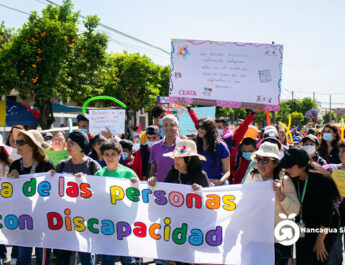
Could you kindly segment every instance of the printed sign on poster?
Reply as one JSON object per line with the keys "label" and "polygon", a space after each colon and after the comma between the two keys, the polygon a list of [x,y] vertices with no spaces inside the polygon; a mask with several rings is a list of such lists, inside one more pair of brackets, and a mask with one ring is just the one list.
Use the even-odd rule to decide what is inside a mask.
{"label": "printed sign on poster", "polygon": [[172,40],[170,85],[170,102],[185,104],[212,105],[239,108],[253,108],[259,105],[263,105],[266,110],[272,110],[277,111],[280,107],[280,89],[282,74],[283,45],[230,42],[202,41],[196,40]]}

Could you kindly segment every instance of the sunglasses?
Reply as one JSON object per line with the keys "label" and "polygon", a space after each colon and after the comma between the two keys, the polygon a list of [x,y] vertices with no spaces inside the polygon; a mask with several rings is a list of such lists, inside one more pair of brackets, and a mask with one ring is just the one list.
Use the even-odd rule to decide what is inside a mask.
{"label": "sunglasses", "polygon": [[28,142],[24,140],[17,140],[15,141],[16,145],[21,146],[25,146],[23,145],[28,144]]}
{"label": "sunglasses", "polygon": [[205,126],[203,125],[197,125],[196,128],[198,130],[200,129],[204,129],[205,131]]}
{"label": "sunglasses", "polygon": [[261,158],[259,157],[255,157],[256,164],[257,163],[267,164],[270,160],[273,161],[275,160],[273,158],[265,157]]}

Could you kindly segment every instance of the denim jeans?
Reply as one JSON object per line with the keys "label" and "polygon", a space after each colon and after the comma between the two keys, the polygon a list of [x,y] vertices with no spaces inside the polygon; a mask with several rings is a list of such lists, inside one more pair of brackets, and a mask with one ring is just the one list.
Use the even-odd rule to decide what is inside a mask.
{"label": "denim jeans", "polygon": [[[18,247],[18,257],[16,265],[31,265],[32,247]],[[36,264],[38,265],[42,265],[43,252],[45,249],[46,253],[46,261],[45,265],[50,265],[50,259],[51,249],[47,249],[37,248],[35,249],[36,257]]]}
{"label": "denim jeans", "polygon": [[[102,255],[102,259],[101,264],[104,265],[114,265],[116,257],[117,256],[106,255]],[[122,265],[135,265],[135,259],[134,257],[120,256],[119,257]]]}

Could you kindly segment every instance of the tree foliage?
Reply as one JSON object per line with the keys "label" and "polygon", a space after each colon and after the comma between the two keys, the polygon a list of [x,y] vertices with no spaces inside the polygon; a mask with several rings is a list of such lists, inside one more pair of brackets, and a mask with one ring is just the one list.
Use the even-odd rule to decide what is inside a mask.
{"label": "tree foliage", "polygon": [[[336,113],[332,111],[329,111],[325,113],[322,118],[323,118],[323,121],[325,124],[329,122],[334,122],[332,121],[336,122],[337,120],[337,118]],[[331,115],[331,120],[330,118]]]}
{"label": "tree foliage", "polygon": [[4,43],[0,51],[0,94],[8,94],[14,87],[22,98],[31,97],[35,100],[35,106],[39,108],[41,116],[40,121],[41,128],[49,128],[54,120],[51,103],[52,97],[67,102],[71,100],[80,103],[93,94],[100,93],[102,88],[102,70],[100,66],[104,65],[107,40],[106,35],[94,32],[100,20],[96,17],[91,15],[84,23],[87,32],[78,33],[79,14],[72,11],[72,4],[70,0],[65,0],[60,7],[47,6],[39,16],[37,12],[32,12],[28,20],[18,32],[14,34],[11,41]]}
{"label": "tree foliage", "polygon": [[153,63],[147,56],[142,56],[138,54],[130,54],[126,53],[120,54],[113,54],[108,57],[108,64],[114,67],[116,77],[119,79],[117,86],[107,86],[104,91],[106,95],[115,97],[125,103],[128,109],[136,111],[142,108],[148,111],[156,104],[157,97],[159,95],[162,84],[161,77],[161,68]]}

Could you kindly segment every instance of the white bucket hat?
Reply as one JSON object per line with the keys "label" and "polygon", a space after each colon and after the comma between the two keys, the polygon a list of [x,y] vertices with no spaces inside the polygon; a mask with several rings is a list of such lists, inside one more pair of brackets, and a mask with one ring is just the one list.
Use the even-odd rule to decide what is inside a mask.
{"label": "white bucket hat", "polygon": [[16,140],[19,134],[21,133],[25,135],[30,138],[35,145],[44,152],[45,152],[42,146],[43,142],[44,144],[44,139],[41,134],[38,130],[32,130],[24,131],[26,130],[21,130],[14,128],[13,131],[13,136],[15,140]]}
{"label": "white bucket hat", "polygon": [[277,144],[272,143],[268,142],[263,142],[265,143],[261,144],[258,150],[252,154],[251,159],[253,161],[255,161],[255,158],[258,154],[258,156],[269,157],[274,158],[278,160],[280,159],[279,154],[279,150]]}
{"label": "white bucket hat", "polygon": [[204,156],[197,153],[197,150],[195,142],[190,140],[181,140],[176,143],[175,151],[163,154],[163,156],[172,158],[173,159],[176,157],[184,157],[197,156],[202,160],[206,161],[206,159]]}

